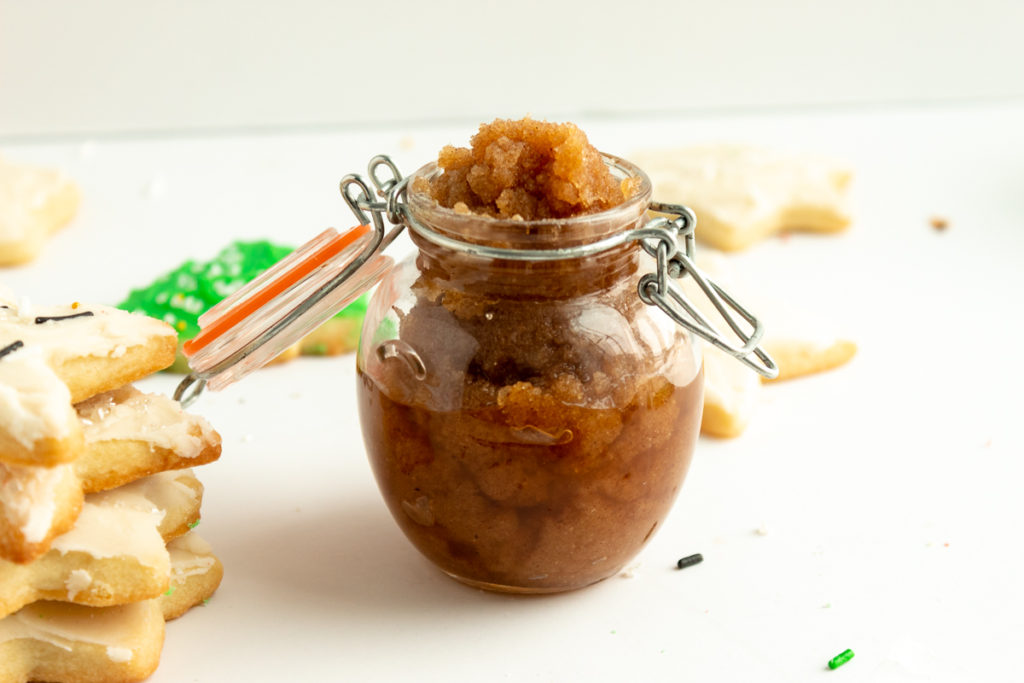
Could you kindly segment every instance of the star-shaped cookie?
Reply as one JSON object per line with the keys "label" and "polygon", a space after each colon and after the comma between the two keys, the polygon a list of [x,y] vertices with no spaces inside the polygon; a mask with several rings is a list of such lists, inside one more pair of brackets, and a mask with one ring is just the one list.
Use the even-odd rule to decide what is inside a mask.
{"label": "star-shaped cookie", "polygon": [[669,150],[650,150],[637,152],[632,159],[651,176],[656,201],[685,204],[694,210],[697,217],[696,237],[703,242],[726,251],[742,250],[771,235],[787,231],[835,232],[843,230],[851,222],[846,199],[852,172],[837,163],[825,159],[748,146],[720,144]]}

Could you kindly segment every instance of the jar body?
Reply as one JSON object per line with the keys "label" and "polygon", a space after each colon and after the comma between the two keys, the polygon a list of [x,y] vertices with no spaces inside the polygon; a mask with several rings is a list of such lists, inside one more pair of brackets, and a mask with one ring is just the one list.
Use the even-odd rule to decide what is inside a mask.
{"label": "jar body", "polygon": [[667,515],[686,474],[699,431],[704,386],[697,342],[660,312],[641,303],[636,291],[639,251],[634,243],[591,258],[551,263],[507,262],[451,253],[417,239],[420,252],[397,266],[379,287],[368,309],[357,359],[360,417],[368,454],[382,495],[402,531],[427,558],[454,578],[485,589],[532,593],[564,591],[585,586],[616,573],[641,549]]}

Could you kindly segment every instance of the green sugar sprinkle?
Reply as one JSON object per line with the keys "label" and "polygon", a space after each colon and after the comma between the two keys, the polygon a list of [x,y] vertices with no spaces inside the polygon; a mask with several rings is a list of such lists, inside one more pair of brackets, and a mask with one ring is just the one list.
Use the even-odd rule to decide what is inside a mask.
{"label": "green sugar sprinkle", "polygon": [[846,663],[854,657],[854,652],[850,649],[846,649],[846,650],[832,658],[828,663],[829,669],[833,670],[841,666]]}
{"label": "green sugar sprinkle", "polygon": [[193,529],[199,526],[201,520],[196,520],[188,524],[188,529]]}
{"label": "green sugar sprinkle", "polygon": [[210,601],[208,598],[202,600],[202,605],[206,606],[207,605],[208,605]]}
{"label": "green sugar sprinkle", "polygon": [[171,596],[174,592],[176,587],[172,586],[164,593],[164,595],[169,596]]}

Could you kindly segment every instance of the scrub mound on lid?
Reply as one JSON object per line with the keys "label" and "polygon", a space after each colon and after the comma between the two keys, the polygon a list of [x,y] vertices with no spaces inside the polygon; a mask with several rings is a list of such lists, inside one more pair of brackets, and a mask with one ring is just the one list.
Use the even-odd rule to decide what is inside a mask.
{"label": "scrub mound on lid", "polygon": [[446,146],[440,152],[437,163],[443,173],[413,189],[427,193],[442,206],[464,213],[473,213],[505,219],[531,220],[569,217],[597,212],[619,205],[634,192],[634,188],[614,177],[582,131],[573,123],[550,123],[526,118],[517,121],[498,119],[491,123],[481,125],[469,148]]}

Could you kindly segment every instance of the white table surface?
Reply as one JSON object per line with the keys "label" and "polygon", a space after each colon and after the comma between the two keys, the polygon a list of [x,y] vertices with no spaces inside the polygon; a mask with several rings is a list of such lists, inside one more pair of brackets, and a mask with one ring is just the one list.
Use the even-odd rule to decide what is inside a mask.
{"label": "white table surface", "polygon": [[[840,370],[767,388],[748,432],[733,440],[701,439],[687,482],[668,520],[635,562],[632,573],[571,594],[523,599],[467,589],[434,570],[406,541],[383,506],[365,458],[355,412],[353,358],[304,359],[262,371],[220,394],[206,394],[195,407],[224,435],[223,458],[197,471],[206,486],[202,532],[226,565],[226,579],[210,604],[169,625],[162,663],[152,682],[247,680],[586,681],[996,681],[1020,676],[1018,651],[1024,640],[1022,513],[1021,361],[1024,225],[1024,102],[969,107],[805,112],[688,119],[581,120],[599,148],[628,156],[637,147],[735,139],[845,158],[855,168],[855,222],[843,236],[774,239],[737,258],[745,278],[808,312],[829,312],[859,345],[857,358]],[[409,172],[447,142],[465,142],[474,127],[154,138],[133,137],[1,145],[7,158],[63,166],[82,184],[84,200],[79,217],[29,266],[0,270],[0,281],[40,303],[79,300],[111,303],[188,257],[206,258],[232,239],[263,237],[298,244],[327,226],[353,223],[335,189],[339,178],[379,152],[389,153]],[[828,672],[825,661],[848,647],[857,657],[840,670]],[[147,390],[171,391],[178,377],[161,375],[142,383]],[[703,565],[675,571],[677,557],[703,552]],[[951,226],[941,234],[928,225],[933,214],[947,218]]]}

